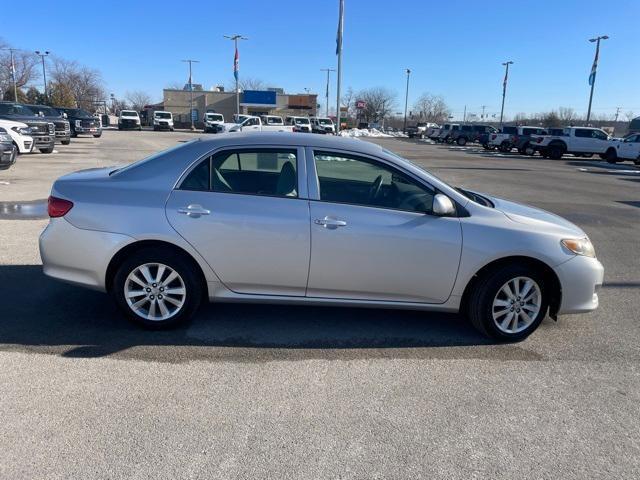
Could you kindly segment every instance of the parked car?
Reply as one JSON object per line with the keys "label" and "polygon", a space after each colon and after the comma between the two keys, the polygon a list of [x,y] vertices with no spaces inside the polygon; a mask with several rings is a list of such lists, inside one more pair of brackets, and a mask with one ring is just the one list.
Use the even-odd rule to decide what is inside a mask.
{"label": "parked car", "polygon": [[138,112],[134,110],[121,110],[119,115],[118,124],[118,130],[136,130],[140,131],[142,130],[140,118]]}
{"label": "parked car", "polygon": [[489,135],[488,148],[498,148],[501,152],[505,153],[511,151],[514,145],[514,138],[518,132],[518,127],[514,126],[503,126],[499,132],[493,133]]}
{"label": "parked car", "polygon": [[273,125],[282,126],[284,125],[284,121],[282,117],[281,116],[271,115],[263,115],[259,117],[261,118],[261,120],[264,125]]}
{"label": "parked car", "polygon": [[204,133],[218,133],[221,129],[225,122],[224,116],[221,114],[213,112],[206,112],[203,117],[204,129]]}
{"label": "parked car", "polygon": [[31,134],[31,130],[26,123],[0,119],[0,126],[12,140],[13,145],[15,146],[18,154],[31,153],[34,146],[34,140]]}
{"label": "parked car", "polygon": [[32,137],[33,145],[31,151],[36,148],[42,153],[52,153],[55,147],[55,127],[53,123],[43,119],[27,107],[21,104],[13,102],[0,101],[0,119],[10,120],[26,124],[29,128],[28,136]]}
{"label": "parked car", "polygon": [[70,124],[71,133],[71,137],[75,138],[81,135],[91,135],[96,138],[101,137],[102,133],[101,123],[99,120],[84,109],[75,108],[55,107],[61,114],[65,115]]}
{"label": "parked car", "polygon": [[534,127],[522,126],[517,128],[517,133],[512,138],[513,147],[517,149],[520,154],[532,155],[536,152],[531,143],[533,136],[545,135],[548,133],[547,130],[541,127]]}
{"label": "parked car", "polygon": [[470,124],[460,125],[459,129],[452,131],[448,139],[450,143],[456,143],[460,146],[464,146],[467,143],[473,140],[475,136],[474,126]]}
{"label": "parked car", "polygon": [[559,136],[553,135],[544,135],[532,137],[531,144],[535,151],[539,151],[544,158],[559,159],[565,154],[574,154],[580,156],[598,154],[601,158],[606,160],[611,163],[615,163],[617,159],[617,151],[615,143],[603,130],[589,127],[568,127],[563,129],[563,135]]}
{"label": "parked car", "polygon": [[46,120],[51,122],[54,124],[55,134],[55,140],[60,142],[61,144],[66,145],[70,144],[71,140],[70,122],[62,116],[60,112],[52,107],[44,105],[25,105],[31,110],[38,115]]}
{"label": "parked car", "polygon": [[460,124],[445,124],[441,129],[436,140],[437,142],[442,143],[451,143],[450,139],[452,134],[460,129]]}
{"label": "parked car", "polygon": [[263,131],[265,132],[269,131],[274,132],[292,132],[294,128],[284,125],[269,125],[263,124],[261,118],[257,116],[244,115],[242,123],[223,124],[219,129],[220,132],[227,132],[231,133],[238,132],[259,132]]}
{"label": "parked car", "polygon": [[154,111],[153,116],[153,127],[154,131],[166,130],[174,131],[174,123],[172,113],[167,111]]}
{"label": "parked car", "polygon": [[0,127],[0,170],[7,170],[15,163],[17,155],[17,149],[13,142],[12,138],[4,127]]}
{"label": "parked car", "polygon": [[628,134],[636,133],[640,133],[640,117],[636,117],[630,121],[628,128]]}
{"label": "parked car", "polygon": [[312,133],[323,134],[336,134],[335,126],[331,118],[325,117],[313,117],[310,118]]}
{"label": "parked car", "polygon": [[431,123],[425,122],[418,122],[407,126],[406,133],[409,138],[413,138],[416,137],[421,139],[425,138],[427,133],[427,129],[435,126],[436,125]]}
{"label": "parked car", "polygon": [[172,326],[195,315],[202,300],[347,305],[465,312],[478,330],[499,340],[518,341],[535,331],[545,316],[595,310],[604,271],[585,232],[570,222],[543,210],[450,186],[408,161],[369,142],[330,136],[271,133],[227,135],[189,141],[125,167],[86,170],[63,176],[53,184],[48,209],[51,220],[39,239],[45,275],[108,292],[129,319],[152,328]]}
{"label": "parked car", "polygon": [[633,161],[636,165],[640,165],[640,133],[639,133],[629,135],[623,139],[614,141],[616,151],[616,155],[615,162],[629,160]]}
{"label": "parked car", "polygon": [[308,117],[294,116],[290,116],[285,118],[285,125],[292,126],[294,132],[311,133],[311,125],[310,121]]}

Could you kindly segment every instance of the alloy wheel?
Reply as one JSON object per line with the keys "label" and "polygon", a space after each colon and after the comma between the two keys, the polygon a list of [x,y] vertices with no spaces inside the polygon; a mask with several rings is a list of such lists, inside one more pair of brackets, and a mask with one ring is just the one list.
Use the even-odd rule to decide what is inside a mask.
{"label": "alloy wheel", "polygon": [[146,263],[137,267],[128,275],[124,284],[124,295],[129,308],[137,315],[144,319],[151,321],[165,321],[176,315],[184,307],[186,300],[186,289],[184,280],[173,268],[161,263]]}
{"label": "alloy wheel", "polygon": [[521,276],[512,279],[506,282],[498,291],[493,301],[492,308],[492,314],[494,322],[498,329],[504,333],[511,334],[515,334],[521,332],[530,326],[536,319],[540,311],[542,303],[542,297],[540,288],[534,280],[528,277]]}

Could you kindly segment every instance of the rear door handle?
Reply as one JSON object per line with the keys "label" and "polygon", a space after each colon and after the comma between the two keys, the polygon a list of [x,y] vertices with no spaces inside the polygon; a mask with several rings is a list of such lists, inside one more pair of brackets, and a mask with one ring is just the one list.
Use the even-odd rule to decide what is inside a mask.
{"label": "rear door handle", "polygon": [[181,208],[176,211],[181,214],[185,214],[192,218],[198,218],[203,215],[209,215],[211,212],[200,205],[195,204],[191,204],[186,207]]}
{"label": "rear door handle", "polygon": [[329,229],[337,229],[338,227],[342,227],[347,226],[347,222],[342,220],[341,220],[328,216],[322,219],[314,219],[314,223],[322,226]]}

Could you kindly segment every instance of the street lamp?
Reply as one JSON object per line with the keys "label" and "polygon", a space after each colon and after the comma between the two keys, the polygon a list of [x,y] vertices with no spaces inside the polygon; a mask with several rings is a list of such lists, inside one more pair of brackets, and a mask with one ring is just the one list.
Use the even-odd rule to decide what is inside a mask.
{"label": "street lamp", "polygon": [[[327,75],[326,82],[326,95],[325,93],[326,101],[326,117],[329,117],[329,89],[330,77],[330,73],[337,71],[334,69],[329,68],[325,68],[323,69],[319,69],[322,71],[326,71]],[[338,111],[337,117],[339,118],[340,115]]]}
{"label": "street lamp", "polygon": [[515,62],[511,61],[506,61],[508,62],[503,62],[502,65],[505,66],[505,75],[503,83],[503,87],[502,102],[500,118],[500,125],[502,128],[503,122],[503,117],[504,107],[508,77],[509,65],[513,64]]}
{"label": "street lamp", "polygon": [[405,105],[404,112],[404,125],[403,129],[404,133],[406,133],[407,121],[407,116],[408,98],[409,82],[411,71],[411,70],[407,68],[406,71],[407,78],[406,83]]}
{"label": "street lamp", "polygon": [[182,62],[189,63],[189,79],[190,101],[190,108],[191,130],[195,130],[193,111],[193,93],[192,70],[192,63],[199,63],[199,61],[190,59],[182,60]]}
{"label": "street lamp", "polygon": [[35,51],[35,54],[41,57],[43,74],[44,86],[44,92],[45,98],[48,102],[49,96],[48,98],[47,87],[46,73],[45,62],[45,57],[49,55],[50,53],[49,51],[45,51],[43,52],[39,51]]}
{"label": "street lamp", "polygon": [[606,35],[589,39],[589,41],[596,44],[596,50],[594,60],[589,78],[590,89],[590,93],[586,123],[588,125],[590,120],[592,101],[594,89],[596,74],[597,66],[599,55],[600,41],[610,38]]}
{"label": "street lamp", "polygon": [[236,115],[240,115],[239,89],[239,61],[238,44],[238,40],[247,40],[249,39],[239,34],[235,34],[230,36],[224,34],[223,37],[232,40],[234,43],[235,48],[234,61],[234,75],[235,79],[236,101]]}

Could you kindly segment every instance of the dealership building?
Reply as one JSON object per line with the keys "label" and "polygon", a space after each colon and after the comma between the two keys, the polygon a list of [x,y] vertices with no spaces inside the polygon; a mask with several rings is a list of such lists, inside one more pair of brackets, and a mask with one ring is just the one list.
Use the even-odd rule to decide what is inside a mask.
{"label": "dealership building", "polygon": [[[239,94],[240,114],[258,115],[271,114],[285,117],[290,115],[303,116],[312,116],[317,114],[317,94],[285,94],[282,89],[273,88],[265,90],[245,90]],[[193,114],[196,121],[196,127],[202,128],[203,116],[205,112],[214,112],[223,114],[226,121],[231,121],[233,116],[236,112],[236,92],[225,92],[220,89],[212,90],[202,90],[194,85],[193,98]],[[183,89],[163,89],[163,103],[153,106],[155,110],[165,110],[172,113],[177,127],[185,126],[191,123],[189,118],[191,91],[187,88]]]}

